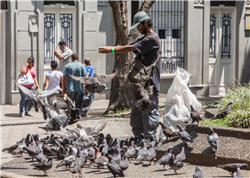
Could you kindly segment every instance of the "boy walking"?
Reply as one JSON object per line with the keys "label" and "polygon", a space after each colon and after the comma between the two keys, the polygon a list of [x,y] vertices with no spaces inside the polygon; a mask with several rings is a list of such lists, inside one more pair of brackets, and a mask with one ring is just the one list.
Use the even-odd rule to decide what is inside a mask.
{"label": "boy walking", "polygon": [[[86,65],[87,77],[93,77],[94,75],[94,71],[92,66],[91,65],[91,60],[88,58],[87,57],[84,61],[85,65]],[[88,113],[91,104],[94,100],[95,94],[90,92],[88,92],[85,88],[85,92],[84,95],[89,95],[90,101],[91,99],[90,105],[84,108],[82,114],[83,117],[86,117],[87,115],[87,111]]]}

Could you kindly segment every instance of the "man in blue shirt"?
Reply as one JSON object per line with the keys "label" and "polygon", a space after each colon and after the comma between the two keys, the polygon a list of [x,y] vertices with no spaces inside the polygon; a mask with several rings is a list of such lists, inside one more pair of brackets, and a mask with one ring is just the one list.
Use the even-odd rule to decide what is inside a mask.
{"label": "man in blue shirt", "polygon": [[[77,53],[73,53],[71,57],[72,62],[66,65],[65,68],[63,75],[64,75],[64,85],[62,93],[63,96],[66,90],[68,91],[68,94],[73,101],[75,101],[75,107],[81,110],[81,104],[83,89],[83,84],[78,81],[76,81],[69,76],[69,74],[79,77],[85,77],[87,74],[86,68],[85,68],[84,64],[80,63],[78,60],[79,58]],[[78,112],[77,118],[79,121],[80,117]]]}
{"label": "man in blue shirt", "polygon": [[[88,107],[87,105],[86,109],[85,107],[82,113],[83,118],[84,117],[87,116],[87,111],[88,113],[91,104],[94,100],[95,94],[90,92],[88,92],[90,93],[86,92],[83,94],[87,97],[85,97],[87,100],[88,96],[91,101],[89,105]],[[92,66],[91,65],[91,60],[88,58],[87,57],[84,61],[84,62],[86,66],[87,76],[90,77],[94,76],[94,71]]]}

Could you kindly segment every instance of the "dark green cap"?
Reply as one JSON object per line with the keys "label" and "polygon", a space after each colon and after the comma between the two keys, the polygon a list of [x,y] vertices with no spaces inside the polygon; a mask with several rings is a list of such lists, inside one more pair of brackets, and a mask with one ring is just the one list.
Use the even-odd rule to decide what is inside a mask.
{"label": "dark green cap", "polygon": [[149,17],[146,12],[142,11],[140,12],[139,12],[135,14],[133,24],[130,29],[131,30],[138,26],[142,21],[149,19]]}

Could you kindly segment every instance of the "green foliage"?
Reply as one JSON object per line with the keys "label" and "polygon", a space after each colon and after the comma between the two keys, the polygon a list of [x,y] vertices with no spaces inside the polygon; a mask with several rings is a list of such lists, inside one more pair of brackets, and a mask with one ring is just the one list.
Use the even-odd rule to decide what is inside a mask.
{"label": "green foliage", "polygon": [[211,103],[205,104],[207,103],[202,103],[202,106],[216,106],[218,104],[216,103]]}
{"label": "green foliage", "polygon": [[248,83],[248,85],[242,86],[238,86],[228,91],[226,95],[222,98],[219,104],[220,104],[220,106],[219,110],[222,110],[226,108],[226,106],[230,101],[234,103],[231,106],[231,110],[227,116],[226,115],[225,121],[228,126],[238,127],[243,128],[249,128],[250,126],[250,87]]}
{"label": "green foliage", "polygon": [[214,125],[223,126],[228,126],[225,120],[221,119],[209,120],[211,119],[207,119],[200,122],[200,124]]}
{"label": "green foliage", "polygon": [[118,110],[117,109],[116,114],[120,114],[127,113],[131,112],[131,109],[126,109],[128,110]]}

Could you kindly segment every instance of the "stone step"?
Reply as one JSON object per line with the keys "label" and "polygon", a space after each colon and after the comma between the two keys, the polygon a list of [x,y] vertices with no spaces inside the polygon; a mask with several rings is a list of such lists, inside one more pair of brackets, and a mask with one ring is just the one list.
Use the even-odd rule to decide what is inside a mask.
{"label": "stone step", "polygon": [[[194,143],[188,143],[188,146],[185,151],[187,157],[185,161],[191,164],[195,164],[209,166],[214,166],[220,164],[236,163],[240,162],[242,163],[246,163],[250,166],[250,129],[242,129],[229,127],[217,126],[213,126],[214,130],[218,135],[220,140],[219,149],[217,153],[211,153],[209,144],[207,141],[207,137],[209,130],[210,125],[201,125],[199,126],[191,124],[186,127],[187,132],[194,138]],[[157,159],[163,156],[169,146],[174,146],[173,152],[176,156],[181,150],[182,146],[182,142],[180,139],[174,143],[168,143],[163,145],[157,149]]]}

